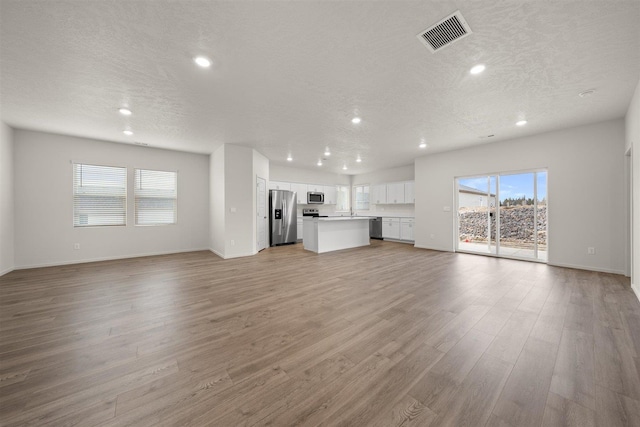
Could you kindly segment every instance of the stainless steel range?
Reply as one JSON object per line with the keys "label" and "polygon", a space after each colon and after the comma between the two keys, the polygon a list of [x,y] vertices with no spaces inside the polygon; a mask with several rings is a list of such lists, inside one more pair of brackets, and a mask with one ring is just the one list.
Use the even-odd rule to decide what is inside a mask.
{"label": "stainless steel range", "polygon": [[303,209],[303,216],[318,217],[319,215],[319,211],[318,209],[310,208],[307,208]]}

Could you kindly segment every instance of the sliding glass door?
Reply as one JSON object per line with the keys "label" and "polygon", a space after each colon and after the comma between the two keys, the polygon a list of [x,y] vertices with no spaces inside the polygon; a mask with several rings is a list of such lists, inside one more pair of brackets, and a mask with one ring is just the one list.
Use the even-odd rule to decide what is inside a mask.
{"label": "sliding glass door", "polygon": [[460,251],[542,261],[547,261],[547,172],[542,170],[519,173],[509,173],[460,178],[456,178],[457,204],[457,250]]}

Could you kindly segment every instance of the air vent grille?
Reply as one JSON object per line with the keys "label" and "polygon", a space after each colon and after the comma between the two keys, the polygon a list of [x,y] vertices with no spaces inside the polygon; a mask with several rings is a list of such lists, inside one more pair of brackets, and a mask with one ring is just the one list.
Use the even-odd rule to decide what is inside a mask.
{"label": "air vent grille", "polygon": [[434,25],[420,32],[417,37],[433,54],[446,46],[473,33],[459,10],[452,14]]}

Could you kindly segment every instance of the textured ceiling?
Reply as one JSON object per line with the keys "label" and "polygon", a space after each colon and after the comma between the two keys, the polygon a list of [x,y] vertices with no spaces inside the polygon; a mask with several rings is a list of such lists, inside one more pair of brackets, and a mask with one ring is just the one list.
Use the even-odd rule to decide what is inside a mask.
{"label": "textured ceiling", "polygon": [[[408,164],[417,156],[624,116],[640,73],[640,0],[621,1],[296,1],[14,1],[0,0],[0,95],[1,119],[11,126],[127,143],[142,142],[154,147],[209,153],[225,142],[253,147],[275,162],[284,164],[288,152],[294,157],[291,167],[315,168],[327,145],[333,153],[321,169],[352,174]],[[414,35],[459,9],[474,33],[433,55]],[[210,57],[214,65],[207,70],[196,67],[191,58],[200,54]],[[486,63],[487,71],[474,77],[467,72],[475,63]],[[117,113],[119,106],[129,106],[134,114],[126,119]],[[598,92],[585,99],[577,94],[590,88]],[[357,113],[363,122],[354,126],[349,120]],[[522,128],[513,124],[522,117],[530,122]],[[121,134],[126,127],[136,132],[131,138]],[[422,138],[430,145],[425,151],[417,147]]]}

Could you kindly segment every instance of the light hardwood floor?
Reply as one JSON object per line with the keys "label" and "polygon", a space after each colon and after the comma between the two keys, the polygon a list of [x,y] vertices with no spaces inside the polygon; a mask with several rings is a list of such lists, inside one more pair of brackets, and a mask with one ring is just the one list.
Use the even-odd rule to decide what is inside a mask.
{"label": "light hardwood floor", "polygon": [[199,426],[271,425],[418,426],[608,426],[640,425],[640,306],[625,277],[503,259],[420,250],[404,244],[374,241],[373,246],[319,255],[304,251],[300,245],[270,248],[253,257],[223,261],[208,251],[29,270],[15,271],[0,278],[0,412],[2,425]]}

